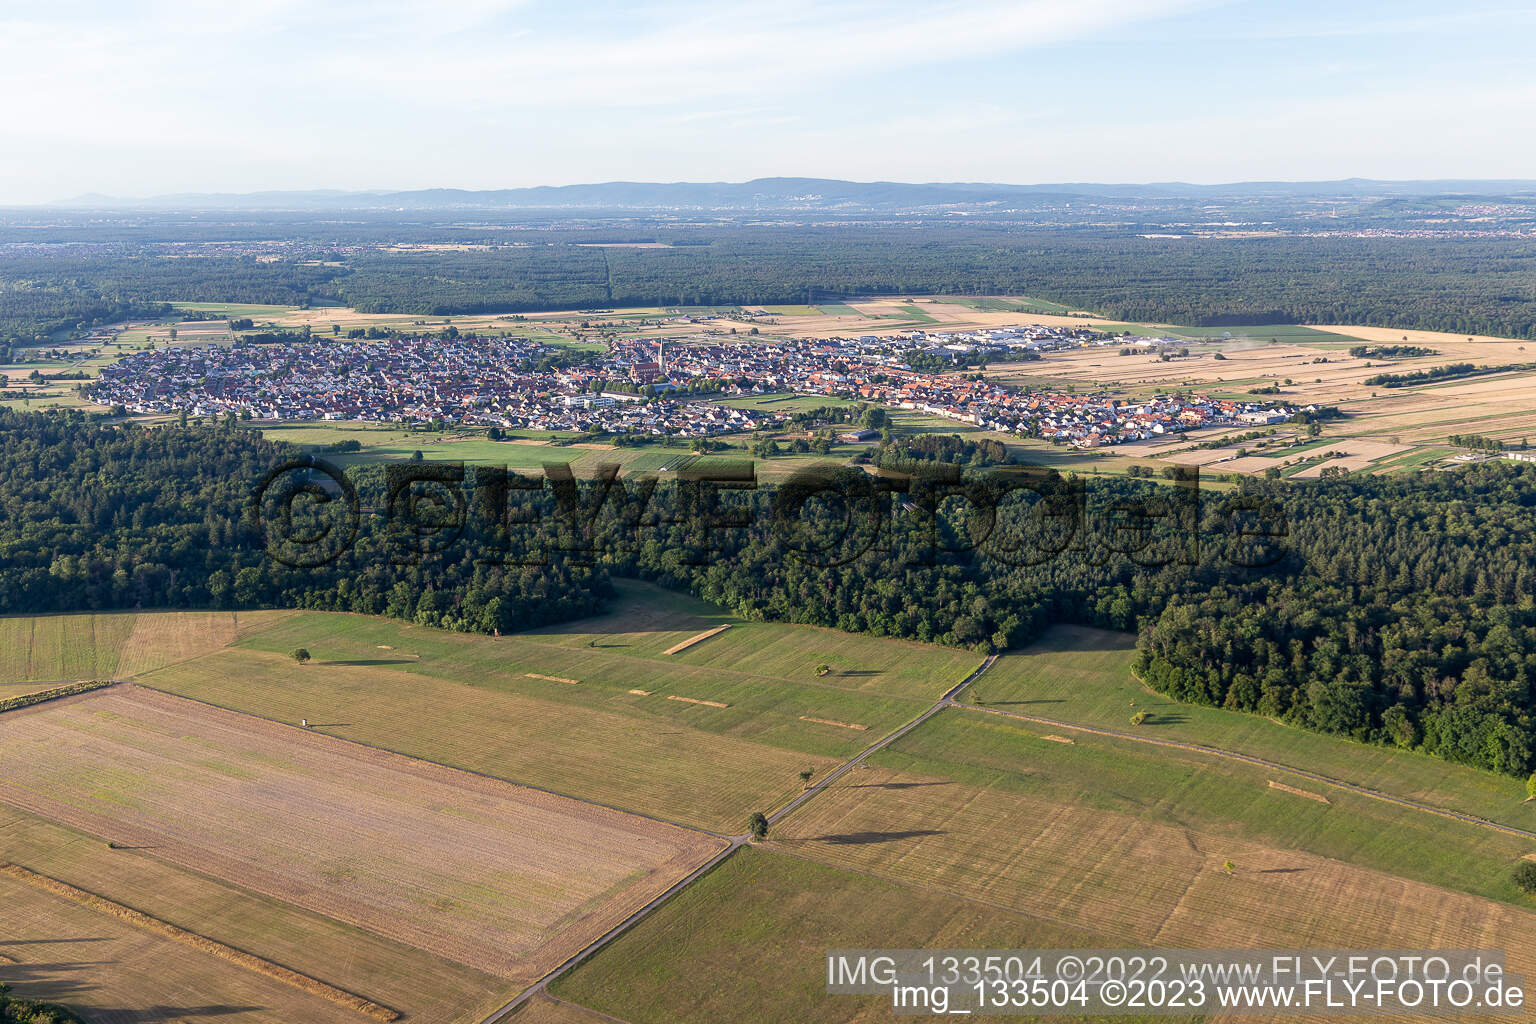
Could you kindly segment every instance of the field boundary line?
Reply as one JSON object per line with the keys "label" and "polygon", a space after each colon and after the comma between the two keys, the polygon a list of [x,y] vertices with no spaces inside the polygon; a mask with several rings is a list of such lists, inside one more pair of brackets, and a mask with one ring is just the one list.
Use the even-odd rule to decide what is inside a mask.
{"label": "field boundary line", "polygon": [[1473,814],[1452,810],[1394,795],[1267,759],[1198,743],[1145,736],[1091,726],[1077,725],[1055,720],[971,704],[951,702],[957,708],[1089,734],[1185,751],[1232,760],[1271,770],[1285,773],[1367,797],[1497,831],[1520,838],[1536,840],[1536,832],[1504,824]]}
{"label": "field boundary line", "polygon": [[[727,837],[729,845],[692,872],[538,980],[502,1007],[484,1019],[480,1024],[499,1024],[566,972],[597,953],[610,942],[628,930],[672,897],[716,867],[750,841],[747,835]],[[947,691],[918,716],[875,742],[832,771],[820,782],[797,795],[778,810],[766,815],[770,824],[776,823],[854,768],[869,756],[899,739],[945,708],[955,704],[954,698],[995,663],[998,655],[987,655],[977,668]]]}
{"label": "field boundary line", "polygon": [[228,962],[353,1010],[385,1024],[398,1020],[401,1013],[388,1007],[273,962],[154,917],[125,905],[13,863],[0,862],[0,873],[163,937],[192,947]]}
{"label": "field boundary line", "polygon": [[747,843],[747,836],[737,836],[730,839],[727,846],[625,919],[559,964],[500,1008],[484,1018],[481,1024],[499,1024],[540,993],[547,993],[547,985],[589,958],[610,942],[626,932],[654,910],[692,883],[712,871]]}
{"label": "field boundary line", "polygon": [[96,690],[119,685],[118,681],[106,680],[93,680],[76,682],[66,685],[0,700],[0,713],[11,711],[58,699],[91,692]]}
{"label": "field boundary line", "polygon": [[[525,789],[677,828],[719,840],[730,840],[730,836],[700,827],[670,820],[654,815],[632,810],[516,780],[409,753],[394,748],[312,728],[309,731],[336,741],[413,760],[463,774]],[[142,683],[128,682],[115,685],[139,687],[159,694],[294,729],[304,728],[289,721],[261,715]]]}

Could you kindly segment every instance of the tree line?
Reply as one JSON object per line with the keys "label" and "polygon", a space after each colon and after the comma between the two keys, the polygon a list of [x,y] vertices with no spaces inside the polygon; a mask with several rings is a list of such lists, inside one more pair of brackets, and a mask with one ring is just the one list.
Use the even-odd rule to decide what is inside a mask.
{"label": "tree line", "polygon": [[[1136,671],[1154,688],[1183,700],[1263,714],[1309,729],[1417,750],[1501,773],[1528,774],[1536,763],[1536,469],[1498,460],[1453,472],[1280,483],[1244,481],[1221,493],[1201,493],[1186,480],[1078,479],[1039,469],[996,464],[995,453],[964,439],[904,440],[879,479],[854,468],[750,489],[669,479],[510,482],[428,462],[409,463],[440,499],[424,507],[463,511],[463,519],[422,530],[383,513],[408,507],[387,465],[358,466],[346,476],[361,510],[354,543],[320,565],[269,557],[273,518],[252,498],[261,479],[300,453],[234,424],[113,425],[76,412],[0,413],[0,612],[24,613],[146,607],[296,607],[380,614],[458,631],[503,632],[598,612],[612,592],[611,575],[637,576],[686,589],[742,615],[989,650],[1024,644],[1058,621],[1138,632]],[[340,486],[315,476],[311,495]]]}

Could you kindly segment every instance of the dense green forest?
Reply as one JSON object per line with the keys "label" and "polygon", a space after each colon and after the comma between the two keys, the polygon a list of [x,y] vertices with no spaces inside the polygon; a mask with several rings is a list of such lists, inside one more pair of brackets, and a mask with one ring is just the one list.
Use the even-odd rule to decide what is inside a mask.
{"label": "dense green forest", "polygon": [[[0,414],[0,611],[12,613],[113,607],[292,606],[383,614],[455,630],[502,632],[596,611],[610,593],[609,574],[636,575],[687,588],[740,614],[987,649],[1021,645],[1053,621],[1139,631],[1138,670],[1152,686],[1181,699],[1261,713],[1312,729],[1416,749],[1499,772],[1525,774],[1536,764],[1536,469],[1495,462],[1442,473],[1275,484],[1248,482],[1218,494],[1128,478],[1076,480],[1022,467],[977,468],[990,453],[956,447],[904,448],[887,460],[917,473],[893,493],[891,480],[845,470],[778,487],[626,479],[588,482],[509,479],[427,462],[357,468],[344,481],[356,491],[356,540],[330,560],[293,556],[271,533],[284,519],[253,496],[266,476],[297,453],[235,426],[105,426],[80,412]],[[321,510],[347,507],[338,484],[304,469],[284,475]]]}
{"label": "dense green forest", "polygon": [[[461,228],[457,239],[480,249],[403,248],[347,240],[251,244],[114,241],[0,248],[0,339],[26,340],[140,311],[146,304],[167,301],[350,305],[364,311],[440,315],[642,305],[727,305],[813,302],[869,294],[1026,294],[1121,319],[1213,326],[1288,323],[1360,323],[1536,339],[1536,239],[1490,237],[1466,239],[1287,236],[1235,238],[1151,237],[1105,231],[918,222],[781,227],[732,224],[610,229]],[[598,248],[588,241],[664,241],[664,248]],[[444,231],[403,225],[398,238],[441,237]]]}

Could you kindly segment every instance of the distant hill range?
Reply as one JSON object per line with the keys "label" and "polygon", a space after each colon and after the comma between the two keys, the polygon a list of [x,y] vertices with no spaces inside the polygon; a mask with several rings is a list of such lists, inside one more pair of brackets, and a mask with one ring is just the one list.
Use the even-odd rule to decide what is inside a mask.
{"label": "distant hill range", "polygon": [[1384,181],[1361,179],[1314,182],[1252,182],[1212,185],[1178,183],[1108,184],[866,183],[814,178],[763,178],[741,183],[665,183],[619,182],[490,190],[432,189],[401,191],[274,191],[237,194],[197,193],[133,199],[90,194],[50,205],[79,209],[200,209],[268,211],[481,209],[490,210],[670,210],[740,212],[777,210],[851,212],[1036,209],[1064,201],[1097,200],[1141,202],[1253,199],[1298,199],[1448,196],[1536,196],[1536,180],[1460,180]]}

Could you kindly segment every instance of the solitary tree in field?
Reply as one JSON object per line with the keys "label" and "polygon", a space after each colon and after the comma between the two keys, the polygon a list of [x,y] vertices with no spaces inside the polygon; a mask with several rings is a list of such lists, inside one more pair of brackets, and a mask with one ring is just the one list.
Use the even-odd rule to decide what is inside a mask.
{"label": "solitary tree in field", "polygon": [[807,769],[800,771],[799,776],[803,784],[803,788],[809,789],[809,783],[814,774],[813,769]]}
{"label": "solitary tree in field", "polygon": [[815,674],[818,677],[823,677],[829,674],[831,670],[831,665],[824,663],[816,665]]}
{"label": "solitary tree in field", "polygon": [[306,664],[311,658],[310,652],[303,648],[296,648],[291,653],[291,657],[299,664]]}
{"label": "solitary tree in field", "polygon": [[753,840],[760,841],[767,837],[769,825],[767,818],[762,812],[754,812],[749,820],[748,830]]}
{"label": "solitary tree in field", "polygon": [[1528,860],[1522,860],[1515,869],[1513,879],[1516,886],[1520,891],[1529,895],[1536,895],[1536,863]]}
{"label": "solitary tree in field", "polygon": [[1234,873],[1236,865],[1229,859],[1224,862],[1223,869],[1228,875],[1232,875]]}

